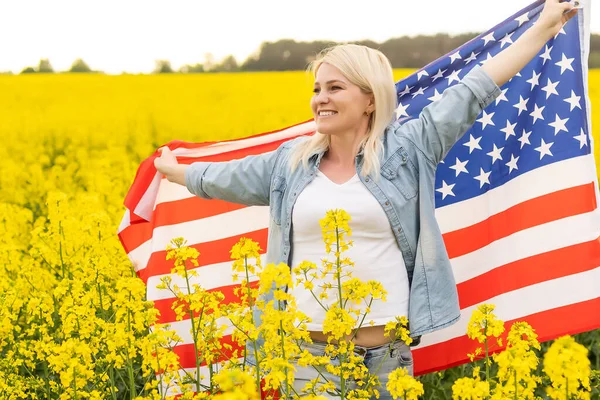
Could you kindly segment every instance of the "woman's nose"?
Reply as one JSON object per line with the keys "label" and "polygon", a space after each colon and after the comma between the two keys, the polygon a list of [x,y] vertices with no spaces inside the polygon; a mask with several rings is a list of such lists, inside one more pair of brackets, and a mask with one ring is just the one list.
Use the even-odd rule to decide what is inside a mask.
{"label": "woman's nose", "polygon": [[323,103],[327,103],[329,99],[328,95],[326,91],[321,91],[317,94],[316,98],[316,102],[320,104]]}

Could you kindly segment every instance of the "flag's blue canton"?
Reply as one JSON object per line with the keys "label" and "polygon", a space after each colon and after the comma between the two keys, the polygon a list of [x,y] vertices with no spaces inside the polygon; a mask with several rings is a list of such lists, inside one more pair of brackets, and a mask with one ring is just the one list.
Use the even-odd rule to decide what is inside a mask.
{"label": "flag's blue canton", "polygon": [[[590,153],[585,97],[582,79],[577,16],[568,22],[561,32],[517,75],[501,88],[503,93],[479,115],[473,127],[457,142],[437,169],[435,191],[436,208],[477,196],[531,170],[555,162]],[[414,117],[426,106],[437,99],[446,88],[456,84],[477,64],[482,64],[515,41],[538,17],[544,5],[538,2],[464,45],[455,52],[441,58],[414,74],[396,84],[399,104],[396,115],[400,118]]]}

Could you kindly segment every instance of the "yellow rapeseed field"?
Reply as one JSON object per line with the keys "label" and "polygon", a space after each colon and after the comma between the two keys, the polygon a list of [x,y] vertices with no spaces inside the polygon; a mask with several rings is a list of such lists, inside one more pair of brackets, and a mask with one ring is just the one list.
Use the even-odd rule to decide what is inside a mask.
{"label": "yellow rapeseed field", "polygon": [[[147,338],[146,331],[154,316],[150,304],[143,301],[144,287],[135,277],[115,233],[124,210],[122,203],[140,162],[161,145],[172,140],[199,142],[238,138],[281,128],[311,118],[309,100],[312,94],[312,78],[304,72],[226,74],[110,76],[89,74],[37,74],[0,77],[0,259],[0,398],[124,398],[115,388],[143,387],[157,366],[143,361],[163,338]],[[600,107],[600,69],[590,72],[589,92],[593,104]],[[593,109],[596,143],[595,156],[600,161],[600,109]],[[398,80],[413,71],[396,69],[395,76]],[[126,398],[135,398],[136,393],[129,393]]]}

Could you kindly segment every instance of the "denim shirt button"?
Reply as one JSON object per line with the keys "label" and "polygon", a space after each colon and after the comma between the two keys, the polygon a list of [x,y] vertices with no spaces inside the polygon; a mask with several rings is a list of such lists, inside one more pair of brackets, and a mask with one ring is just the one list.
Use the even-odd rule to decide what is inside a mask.
{"label": "denim shirt button", "polygon": [[385,204],[387,206],[389,206],[390,203],[388,202],[390,201],[386,201]]}
{"label": "denim shirt button", "polygon": [[369,182],[370,179],[368,177],[364,180],[367,182]]}

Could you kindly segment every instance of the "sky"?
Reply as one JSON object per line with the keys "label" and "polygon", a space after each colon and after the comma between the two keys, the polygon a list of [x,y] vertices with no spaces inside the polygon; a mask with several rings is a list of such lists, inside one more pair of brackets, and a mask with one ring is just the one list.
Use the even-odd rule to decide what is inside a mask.
{"label": "sky", "polygon": [[[231,53],[241,63],[265,41],[274,41],[285,38],[299,41],[328,40],[341,42],[367,39],[382,42],[390,38],[408,35],[447,33],[451,35],[468,32],[483,32],[530,4],[533,0],[415,0],[303,0],[294,2],[283,0],[162,0],[66,0],[62,1],[34,0],[0,0],[0,71],[10,71],[17,73],[27,66],[37,66],[41,58],[48,58],[55,71],[68,70],[75,59],[81,58],[93,69],[113,74],[124,72],[147,73],[153,70],[156,60],[167,59],[175,70],[185,64],[203,63],[208,52],[218,61]],[[591,8],[591,33],[600,33],[600,7]]]}

